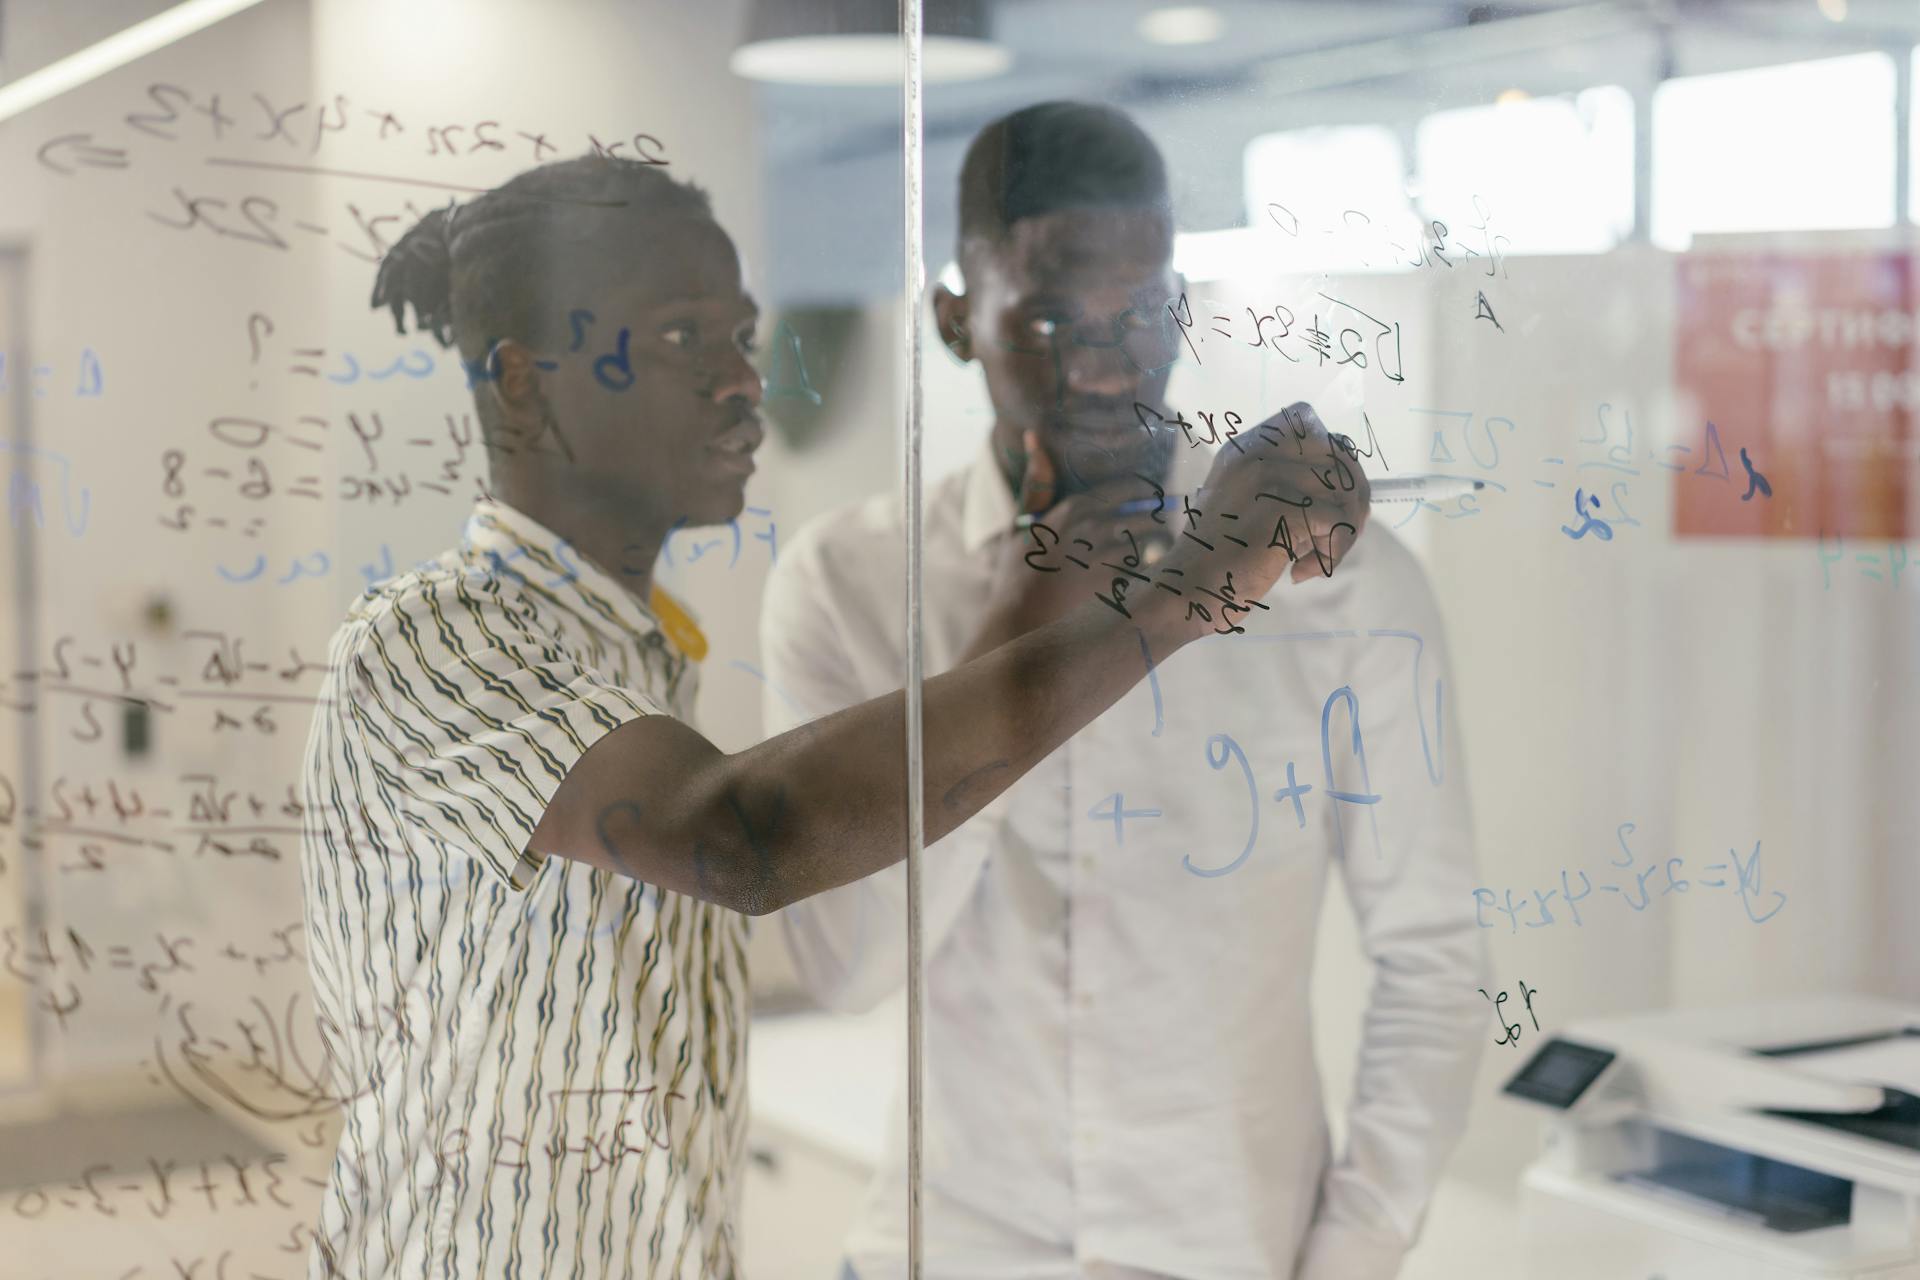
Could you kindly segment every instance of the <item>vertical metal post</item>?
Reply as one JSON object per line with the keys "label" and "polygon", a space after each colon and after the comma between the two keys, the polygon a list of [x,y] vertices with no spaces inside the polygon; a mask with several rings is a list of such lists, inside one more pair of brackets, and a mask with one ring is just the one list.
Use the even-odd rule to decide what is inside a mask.
{"label": "vertical metal post", "polygon": [[1654,139],[1653,102],[1657,88],[1674,76],[1675,55],[1671,28],[1662,24],[1655,29],[1656,45],[1651,76],[1640,81],[1633,88],[1634,109],[1633,198],[1634,217],[1630,242],[1642,246],[1652,243]]}
{"label": "vertical metal post", "polygon": [[906,432],[903,473],[903,505],[905,528],[906,655],[905,712],[907,776],[907,1074],[908,1278],[919,1280],[923,1273],[922,1183],[924,1046],[924,991],[922,920],[922,868],[924,845],[921,460],[922,456],[922,359],[925,298],[923,219],[922,0],[900,0],[900,22],[904,53],[903,102],[904,267],[905,413]]}
{"label": "vertical metal post", "polygon": [[[39,476],[32,405],[27,389],[34,364],[29,329],[30,256],[26,250],[0,249],[0,352],[22,375],[11,379],[7,409],[0,421],[11,420],[11,435],[0,438],[0,463],[10,489],[14,476]],[[21,812],[23,837],[17,862],[24,929],[28,936],[46,927],[50,909],[46,871],[49,858],[38,840],[45,817],[27,817],[42,791],[43,763],[41,716],[28,711],[17,719],[18,787],[16,806]],[[39,626],[38,573],[39,542],[34,521],[20,520],[11,531],[14,598],[3,604],[12,614],[15,665],[22,669],[37,668]],[[38,1002],[27,1008],[24,1025],[29,1042],[27,1091],[39,1088],[47,1079],[49,1048],[44,1015]],[[43,696],[30,697],[36,707],[44,703]]]}

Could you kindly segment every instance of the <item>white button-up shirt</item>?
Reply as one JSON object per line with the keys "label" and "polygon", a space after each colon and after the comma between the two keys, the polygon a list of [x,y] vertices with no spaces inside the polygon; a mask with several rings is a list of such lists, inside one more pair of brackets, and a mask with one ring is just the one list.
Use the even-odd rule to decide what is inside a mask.
{"label": "white button-up shirt", "polygon": [[[1239,635],[1208,637],[1153,665],[1152,675],[926,856],[927,1038],[925,1204],[928,1274],[972,1279],[1114,1276],[1362,1278],[1393,1276],[1463,1126],[1486,1021],[1470,825],[1437,608],[1406,547],[1375,521],[1331,579],[1279,584]],[[818,519],[781,551],[762,616],[770,733],[899,687],[904,682],[903,525],[899,500],[884,496]],[[923,548],[925,665],[929,677],[951,667],[979,627],[1000,539],[1013,536],[1014,499],[987,449],[974,465],[929,487]],[[804,982],[829,1006],[863,1009],[902,983],[905,965],[903,867],[789,907],[780,919]],[[1308,996],[1316,926],[1329,873],[1342,877],[1374,971],[1344,1153],[1333,1157],[1314,1057]],[[904,1274],[905,1143],[897,1130],[848,1249],[863,1280]],[[1209,458],[1183,453],[1170,492],[1192,491]]]}

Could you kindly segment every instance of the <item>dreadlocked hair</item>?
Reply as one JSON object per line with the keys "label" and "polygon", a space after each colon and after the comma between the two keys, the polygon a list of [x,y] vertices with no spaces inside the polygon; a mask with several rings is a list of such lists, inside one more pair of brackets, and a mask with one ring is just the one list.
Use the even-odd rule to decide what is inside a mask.
{"label": "dreadlocked hair", "polygon": [[484,360],[495,341],[512,337],[536,346],[554,339],[564,328],[563,317],[603,282],[611,266],[646,247],[635,239],[636,221],[663,216],[712,217],[710,198],[702,189],[667,176],[658,166],[616,157],[590,156],[535,167],[461,206],[451,204],[428,213],[385,253],[376,277],[370,305],[392,312],[398,333],[406,333],[405,311],[412,306],[416,331],[431,333],[444,348],[457,345],[467,361]]}

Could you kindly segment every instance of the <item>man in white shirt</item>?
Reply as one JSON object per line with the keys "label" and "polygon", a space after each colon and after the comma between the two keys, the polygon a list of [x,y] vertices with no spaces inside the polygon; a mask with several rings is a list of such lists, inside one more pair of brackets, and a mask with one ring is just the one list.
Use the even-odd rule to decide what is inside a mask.
{"label": "man in white shirt", "polygon": [[[1141,652],[1147,679],[927,854],[928,1043],[924,1210],[928,1274],[982,1280],[1113,1276],[1362,1278],[1395,1275],[1464,1121],[1484,1024],[1471,836],[1458,746],[1444,734],[1445,651],[1433,598],[1409,551],[1376,523],[1367,525],[1334,579],[1311,554],[1253,611],[1156,569],[1155,553],[1195,535],[1184,511],[1215,505],[1196,485],[1208,466],[1161,403],[1179,335],[1163,322],[1177,292],[1165,169],[1154,145],[1119,111],[1050,102],[990,124],[970,146],[960,181],[962,294],[936,290],[940,333],[958,358],[981,362],[995,413],[991,438],[972,466],[929,487],[924,508],[925,670],[937,674],[1046,619],[1011,593],[1031,569],[1055,569],[1120,609],[1168,590],[1213,617],[1217,634],[1172,656]],[[851,705],[903,679],[902,507],[888,496],[816,520],[782,551],[762,618],[770,732]],[[904,968],[904,872],[897,867],[784,910],[781,921],[804,981],[831,1007],[861,1010],[899,985]],[[1374,972],[1343,1152],[1333,1156],[1314,1055],[1308,994],[1318,915],[1330,872],[1346,886]],[[849,1244],[849,1272],[864,1280],[904,1274],[904,1154],[897,1132]],[[1158,545],[1112,528],[1114,510],[1163,486]],[[1218,526],[1206,537],[1300,538],[1301,507],[1275,503],[1257,527]],[[1328,447],[1321,480],[1333,492],[1353,480],[1354,452]],[[1287,437],[1292,411],[1228,444]]]}

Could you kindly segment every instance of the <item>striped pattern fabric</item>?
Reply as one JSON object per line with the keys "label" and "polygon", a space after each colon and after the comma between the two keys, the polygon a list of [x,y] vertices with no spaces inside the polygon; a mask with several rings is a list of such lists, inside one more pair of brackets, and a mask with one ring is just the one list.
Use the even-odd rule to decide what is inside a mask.
{"label": "striped pattern fabric", "polygon": [[457,549],[360,597],[331,645],[328,674],[305,757],[304,894],[312,982],[345,1120],[308,1263],[311,1277],[723,1277],[737,1274],[736,1225],[745,1151],[746,921],[736,913],[566,859],[542,861],[524,846],[567,770],[601,735],[642,714],[687,715],[695,674],[635,597],[521,512],[482,501]]}

